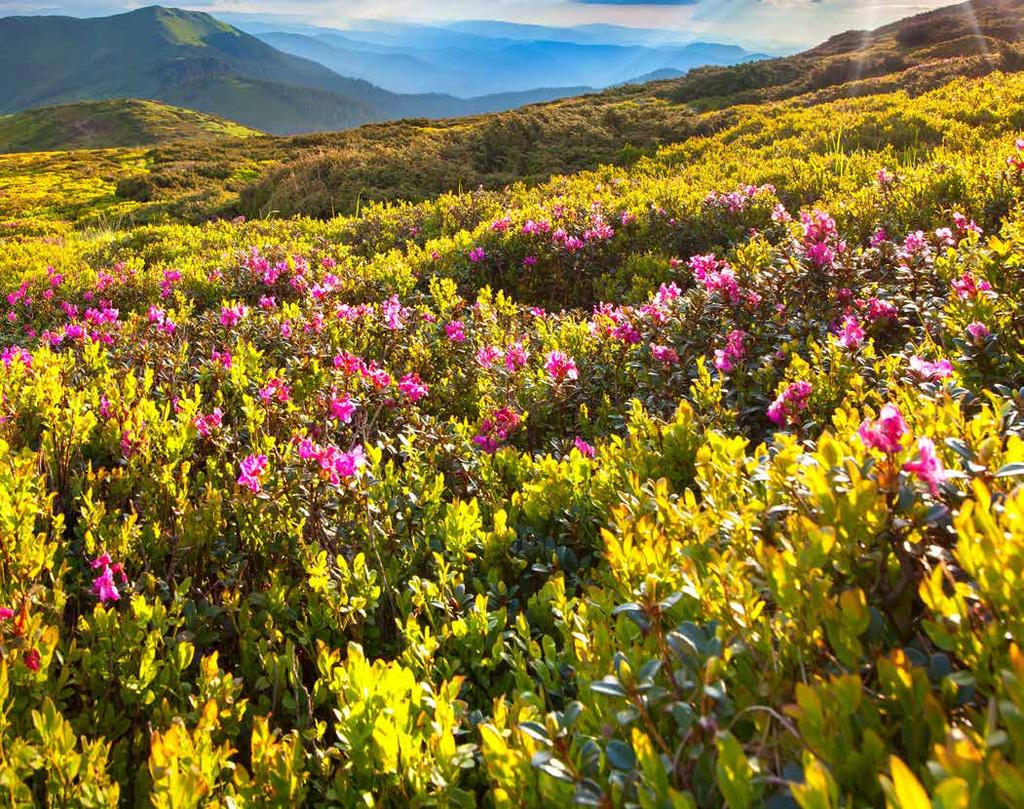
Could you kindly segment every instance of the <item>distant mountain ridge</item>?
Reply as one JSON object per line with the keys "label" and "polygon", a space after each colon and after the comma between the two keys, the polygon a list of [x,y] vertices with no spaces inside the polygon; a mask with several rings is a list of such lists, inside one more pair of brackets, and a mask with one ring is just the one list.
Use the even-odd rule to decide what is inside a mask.
{"label": "distant mountain ridge", "polygon": [[[677,76],[694,67],[709,65],[728,65],[768,58],[734,45],[703,42],[652,42],[645,44],[625,44],[610,42],[578,42],[559,39],[561,29],[516,25],[494,26],[495,37],[476,32],[490,29],[482,24],[468,29],[421,27],[396,24],[392,30],[353,30],[259,31],[256,36],[282,51],[317,62],[340,73],[363,78],[397,92],[420,92],[438,90],[461,96],[523,90],[552,84],[552,77],[558,76],[558,83],[598,88],[615,85],[652,72],[674,70]],[[501,34],[510,27],[517,35],[506,39]],[[539,37],[531,40],[523,37],[532,30]],[[410,36],[408,32],[420,32],[420,36]]]}
{"label": "distant mountain ridge", "polygon": [[550,100],[587,90],[578,86],[464,99],[441,94],[404,95],[389,92],[360,79],[347,78],[315,62],[286,53],[205,13],[153,6],[109,17],[85,19],[66,17],[12,17],[0,19],[0,113],[16,112],[40,106],[127,97],[149,99],[219,115],[253,128],[279,134],[350,128],[368,122],[411,117],[449,117],[498,111],[524,103]]}

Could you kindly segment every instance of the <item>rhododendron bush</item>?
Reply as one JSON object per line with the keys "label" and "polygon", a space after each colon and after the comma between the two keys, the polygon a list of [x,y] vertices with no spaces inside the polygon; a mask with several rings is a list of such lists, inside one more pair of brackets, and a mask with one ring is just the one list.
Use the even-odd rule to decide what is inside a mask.
{"label": "rhododendron bush", "polygon": [[[951,124],[946,145],[906,156],[884,147],[802,166],[800,140],[779,135],[777,150],[792,150],[791,176],[724,154],[725,139],[688,141],[636,166],[443,202],[475,213],[436,222],[437,204],[370,208],[356,219],[169,224],[51,240],[13,236],[3,241],[0,392],[0,791],[4,805],[105,806],[795,806],[992,807],[1024,803],[1024,217],[1024,147],[1010,118],[986,141]],[[957,110],[993,88],[990,80],[942,91]]]}

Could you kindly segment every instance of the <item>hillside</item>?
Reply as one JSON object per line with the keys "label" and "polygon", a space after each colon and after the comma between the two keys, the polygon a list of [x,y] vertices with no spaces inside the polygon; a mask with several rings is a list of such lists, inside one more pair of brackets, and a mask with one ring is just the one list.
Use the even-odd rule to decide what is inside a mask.
{"label": "hillside", "polygon": [[1020,44],[1024,36],[1021,14],[1024,4],[1018,0],[974,0],[928,12],[870,31],[850,31],[831,38],[828,42],[796,56],[725,68],[702,68],[660,88],[660,94],[676,102],[692,104],[702,110],[788,98],[842,85],[845,93],[867,93],[904,86],[911,89],[934,76],[974,75],[992,68],[1015,70],[1024,66]]}
{"label": "hillside", "polygon": [[[914,90],[852,87],[701,114],[660,99],[660,84],[475,121],[379,125],[346,135],[2,157],[0,179],[0,783],[5,807],[370,807],[676,809],[1019,809],[1024,777],[1024,72],[941,77],[984,65],[966,56],[886,78]],[[459,175],[415,175],[429,165],[462,158],[480,129],[492,132],[479,176],[532,177],[544,166],[592,160],[566,117],[610,109],[619,99],[637,105],[636,131],[671,113],[680,117],[659,148],[583,172],[430,197],[430,185]],[[427,198],[417,203],[363,204],[354,216],[197,220],[238,202],[236,188],[262,176],[317,181],[314,151],[335,143],[354,151],[322,155],[341,179],[343,158],[386,193],[402,187]],[[496,161],[501,129],[526,119],[547,127],[508,144],[509,163]],[[354,161],[373,143],[375,166]],[[306,154],[291,176],[281,164]]]}
{"label": "hillside", "polygon": [[550,89],[463,99],[441,94],[405,95],[391,93],[362,80],[344,77],[314,62],[289,55],[206,14],[152,6],[110,17],[83,19],[67,17],[10,17],[0,19],[0,112],[14,112],[45,105],[126,97],[151,99],[220,116],[263,131],[285,133],[352,128],[366,122],[411,117],[443,117],[492,112],[519,104],[571,95],[581,88]]}
{"label": "hillside", "polygon": [[[482,187],[493,190],[515,182],[540,183],[552,176],[606,164],[629,165],[665,145],[726,130],[745,115],[745,107],[766,95],[788,105],[807,105],[845,97],[900,91],[915,96],[962,76],[980,76],[996,70],[1014,70],[1021,64],[1017,15],[1024,6],[1020,0],[988,0],[924,16],[934,41],[922,50],[910,32],[922,25],[921,17],[881,29],[876,35],[853,33],[834,38],[831,43],[795,57],[705,72],[706,80],[686,77],[640,85],[631,85],[497,114],[444,121],[413,120],[371,125],[348,132],[157,148],[144,155],[108,156],[91,166],[89,158],[58,156],[31,159],[38,182],[60,184],[69,173],[76,179],[63,185],[82,191],[50,209],[47,219],[75,222],[201,220],[212,216],[305,214],[322,217],[351,212],[372,201],[423,200],[447,191]],[[993,44],[985,54],[963,41],[962,29],[972,18],[983,24]],[[850,71],[859,58],[868,65],[885,51],[896,72],[869,77]],[[26,173],[23,162],[0,159],[0,187],[22,185]],[[18,208],[8,208],[8,219],[19,219]],[[866,42],[863,50],[850,50],[854,42]],[[814,81],[793,81],[806,73]]]}
{"label": "hillside", "polygon": [[245,137],[259,133],[225,119],[155,102],[132,99],[117,99],[109,101],[88,102],[39,108],[0,117],[0,153],[70,150],[150,145],[177,140],[198,141],[223,137]]}

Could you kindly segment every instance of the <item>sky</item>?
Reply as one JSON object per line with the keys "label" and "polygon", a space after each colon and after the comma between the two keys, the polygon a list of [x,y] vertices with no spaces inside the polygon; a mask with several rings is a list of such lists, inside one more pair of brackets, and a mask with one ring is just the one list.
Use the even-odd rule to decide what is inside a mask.
{"label": "sky", "polygon": [[552,25],[576,25],[602,23],[673,30],[717,41],[796,47],[815,44],[833,34],[853,28],[872,28],[910,15],[949,4],[951,0],[656,0],[647,3],[630,0],[474,0],[272,0],[39,0],[0,0],[0,16],[15,14],[65,14],[89,17],[156,3],[231,15],[258,15],[263,18],[336,27],[358,26],[361,20],[397,20],[427,22],[486,19]]}

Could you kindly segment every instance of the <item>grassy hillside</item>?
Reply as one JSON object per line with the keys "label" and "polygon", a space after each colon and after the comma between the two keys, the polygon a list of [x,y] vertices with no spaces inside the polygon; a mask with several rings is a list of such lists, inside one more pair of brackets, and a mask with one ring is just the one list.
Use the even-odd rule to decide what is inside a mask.
{"label": "grassy hillside", "polygon": [[148,145],[184,139],[196,141],[221,137],[247,137],[258,133],[239,124],[220,118],[155,102],[132,99],[116,99],[111,101],[89,102],[40,108],[0,117],[0,153],[22,152],[60,151]]}
{"label": "grassy hillside", "polygon": [[[903,92],[912,98],[961,76],[983,75],[998,69],[1015,69],[1019,62],[1017,15],[1024,3],[989,0],[972,4],[972,12],[997,47],[984,54],[964,45],[961,28],[969,18],[967,7],[959,6],[925,17],[933,40],[923,50],[910,33],[921,25],[920,18],[885,28],[876,34],[847,34],[804,55],[707,73],[643,85],[632,85],[498,114],[443,121],[412,120],[366,126],[352,131],[287,138],[263,138],[155,148],[142,156],[106,157],[92,168],[90,156],[57,156],[30,160],[0,159],[0,186],[11,189],[7,218],[12,229],[23,219],[17,188],[29,184],[28,173],[38,172],[40,184],[60,183],[62,174],[72,175],[66,198],[46,211],[33,204],[33,230],[46,220],[57,226],[176,220],[199,221],[213,216],[306,214],[321,217],[353,212],[371,201],[426,200],[438,194],[459,189],[498,189],[515,182],[542,183],[550,177],[606,164],[628,166],[668,144],[727,130],[748,114],[745,106],[769,91],[783,110],[854,96]],[[883,51],[890,54],[896,72],[872,77],[830,67],[838,57],[848,66],[860,58],[871,64]],[[813,83],[793,80],[804,75],[818,76]]]}
{"label": "grassy hillside", "polygon": [[[20,221],[0,234],[0,781],[5,806],[519,807],[1015,809],[1024,791],[1024,139],[1024,74],[993,73],[920,92],[751,104],[687,120],[704,131],[617,166],[400,204],[366,204],[357,216],[131,225],[130,216],[209,192],[188,178],[185,149],[5,156],[0,208]],[[301,142],[256,137],[242,147],[197,144],[191,171],[235,189]],[[183,179],[161,202],[114,197],[117,177]],[[157,153],[181,162],[176,174],[153,171]]]}

